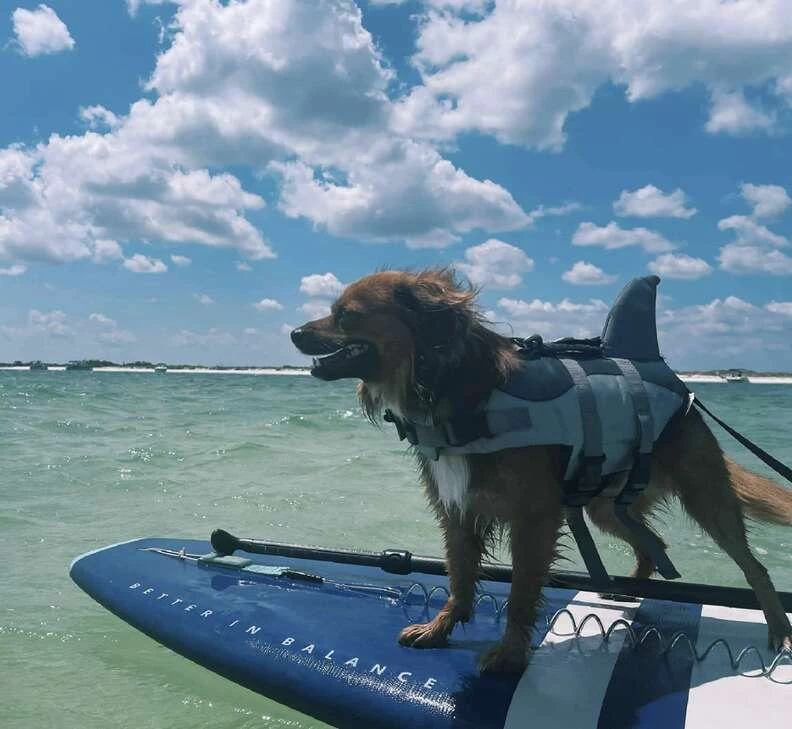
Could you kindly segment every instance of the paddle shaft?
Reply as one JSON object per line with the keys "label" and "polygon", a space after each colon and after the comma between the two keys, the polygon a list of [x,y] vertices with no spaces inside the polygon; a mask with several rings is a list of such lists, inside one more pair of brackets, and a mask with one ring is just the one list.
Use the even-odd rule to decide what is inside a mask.
{"label": "paddle shaft", "polygon": [[[214,549],[221,554],[230,554],[236,550],[258,554],[324,561],[363,566],[375,567],[392,574],[405,575],[413,573],[436,575],[447,575],[445,562],[441,559],[413,554],[409,551],[392,549],[376,552],[341,550],[273,542],[256,539],[238,538],[223,530],[217,529],[212,533],[211,542]],[[511,566],[502,564],[483,564],[481,570],[481,579],[503,582],[511,582]]]}
{"label": "paddle shaft", "polygon": [[[273,542],[258,539],[238,538],[226,531],[217,528],[211,535],[211,545],[219,554],[231,554],[237,550],[257,554],[374,567],[391,574],[404,575],[412,574],[447,575],[445,560],[433,557],[414,555],[406,550],[384,550],[380,552],[341,550]],[[654,599],[752,609],[760,608],[752,589],[724,587],[692,583],[659,581],[617,576],[613,577],[608,591],[620,596]],[[551,572],[548,577],[547,586],[583,591],[598,591],[588,574],[577,572]],[[478,578],[487,581],[511,583],[512,569],[510,565],[495,563],[482,563]],[[778,593],[785,611],[792,611],[792,593]]]}

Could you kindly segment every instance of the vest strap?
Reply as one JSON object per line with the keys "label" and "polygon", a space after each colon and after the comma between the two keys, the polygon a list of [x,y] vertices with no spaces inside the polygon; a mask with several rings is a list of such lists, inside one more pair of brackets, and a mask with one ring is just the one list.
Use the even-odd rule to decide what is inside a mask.
{"label": "vest strap", "polygon": [[621,371],[632,400],[638,429],[637,448],[632,467],[625,486],[615,500],[614,510],[617,517],[632,533],[642,550],[651,558],[660,574],[666,579],[675,579],[681,576],[669,558],[664,544],[646,525],[634,518],[628,511],[628,507],[638,499],[648,485],[650,477],[650,464],[655,438],[655,427],[648,396],[642,379],[634,365],[629,359],[612,358]]}
{"label": "vest strap", "polygon": [[603,449],[602,429],[595,396],[589,378],[578,361],[570,359],[560,359],[561,363],[565,366],[572,379],[577,392],[583,432],[583,456],[580,473],[567,484],[568,494],[574,498],[581,492],[590,499],[600,491],[602,478],[602,465],[605,460]]}
{"label": "vest strap", "polygon": [[587,570],[592,579],[593,585],[600,590],[608,589],[612,581],[604,565],[585,521],[581,505],[566,505],[565,510],[567,523],[574,538]]}
{"label": "vest strap", "polygon": [[602,431],[595,395],[588,377],[578,361],[571,359],[559,359],[570,375],[575,386],[580,410],[583,434],[583,453],[580,468],[572,479],[565,482],[564,489],[564,499],[567,521],[587,569],[595,585],[601,589],[607,589],[611,581],[584,518],[582,507],[602,490],[602,468],[605,458],[603,450]]}
{"label": "vest strap", "polygon": [[406,439],[411,445],[418,445],[430,448],[440,449],[452,447],[462,447],[476,440],[493,438],[499,434],[522,430],[528,430],[533,426],[528,408],[511,408],[489,412],[482,410],[453,417],[433,425],[415,423],[398,417],[389,410],[384,411],[383,419],[394,424],[401,441]]}

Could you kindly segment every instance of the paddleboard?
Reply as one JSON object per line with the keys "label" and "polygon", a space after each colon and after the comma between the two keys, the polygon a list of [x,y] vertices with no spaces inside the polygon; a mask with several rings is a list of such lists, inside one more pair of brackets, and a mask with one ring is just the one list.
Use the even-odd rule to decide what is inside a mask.
{"label": "paddleboard", "polygon": [[114,545],[81,556],[71,564],[71,577],[86,593],[123,620],[179,654],[262,695],[344,729],[521,729],[532,727],[584,729],[740,727],[788,725],[792,711],[792,658],[767,651],[767,628],[759,611],[652,599],[604,599],[595,593],[549,588],[533,636],[534,650],[526,672],[512,677],[479,673],[478,658],[502,636],[509,585],[483,581],[473,620],[455,628],[447,648],[420,650],[399,646],[395,637],[407,624],[430,620],[447,598],[446,577],[389,575],[376,568],[282,557],[249,555],[201,560],[212,551],[209,542],[148,537]]}

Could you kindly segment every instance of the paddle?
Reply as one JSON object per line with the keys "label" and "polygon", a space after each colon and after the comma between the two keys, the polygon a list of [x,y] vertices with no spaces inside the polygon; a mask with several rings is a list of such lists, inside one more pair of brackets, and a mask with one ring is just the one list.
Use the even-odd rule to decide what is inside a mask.
{"label": "paddle", "polygon": [[[377,552],[342,550],[265,541],[260,539],[240,538],[222,529],[212,531],[210,540],[213,548],[218,554],[229,555],[238,550],[250,553],[372,567],[378,568],[390,574],[403,575],[414,574],[447,575],[445,560],[433,557],[414,555],[406,550],[389,549]],[[618,596],[655,599],[753,609],[759,606],[752,589],[714,586],[697,583],[671,582],[614,576],[608,590]],[[582,591],[597,591],[589,575],[579,572],[552,572],[548,576],[547,586]],[[511,583],[512,566],[500,563],[482,563],[479,574],[480,580]],[[785,610],[792,611],[792,593],[778,593]]]}
{"label": "paddle", "polygon": [[[220,554],[231,554],[236,550],[259,554],[325,561],[364,566],[375,567],[392,574],[403,575],[414,573],[436,575],[443,575],[447,573],[444,561],[437,558],[415,555],[408,551],[391,549],[378,552],[339,550],[263,541],[258,539],[239,538],[222,529],[212,531],[211,542],[213,549]],[[502,564],[483,564],[481,579],[503,582],[511,582],[511,566]]]}

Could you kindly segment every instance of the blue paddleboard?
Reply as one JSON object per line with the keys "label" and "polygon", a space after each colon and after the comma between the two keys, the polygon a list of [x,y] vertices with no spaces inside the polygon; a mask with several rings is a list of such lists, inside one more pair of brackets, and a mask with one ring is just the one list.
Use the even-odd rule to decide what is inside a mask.
{"label": "blue paddleboard", "polygon": [[[118,544],[76,558],[70,576],[89,595],[120,618],[181,655],[260,694],[339,727],[369,729],[523,729],[528,726],[597,729],[710,727],[785,726],[792,714],[792,662],[766,651],[766,627],[758,611],[647,599],[624,602],[604,599],[594,593],[548,588],[532,642],[537,648],[523,676],[480,675],[477,660],[502,634],[508,585],[484,582],[473,620],[455,629],[447,648],[420,650],[399,646],[395,637],[408,624],[428,621],[445,601],[447,581],[441,577],[397,577],[373,568],[282,557],[249,555],[205,561],[198,558],[212,552],[207,541],[150,538]],[[741,648],[756,646],[746,652],[734,666]]]}

